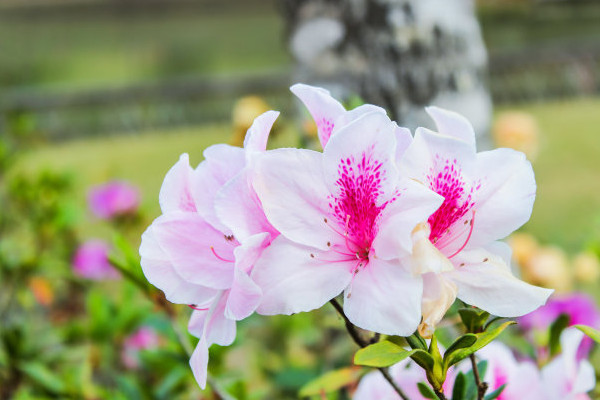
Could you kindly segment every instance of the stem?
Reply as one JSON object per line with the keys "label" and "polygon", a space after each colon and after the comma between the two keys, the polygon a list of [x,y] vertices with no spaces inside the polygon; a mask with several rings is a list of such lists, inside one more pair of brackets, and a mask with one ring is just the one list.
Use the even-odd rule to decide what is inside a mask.
{"label": "stem", "polygon": [[[344,320],[346,328],[348,332],[354,341],[358,346],[362,348],[367,347],[370,343],[369,341],[365,341],[360,335],[357,329],[347,317],[344,312],[342,307],[335,298],[330,300],[330,302],[339,314]],[[409,400],[408,396],[404,393],[400,387],[396,384],[392,378],[389,373],[388,368],[377,368],[392,387],[400,397],[404,400]]]}
{"label": "stem", "polygon": [[473,372],[475,380],[478,390],[478,400],[483,400],[486,392],[488,388],[488,384],[486,382],[482,382],[479,373],[477,366],[476,360],[474,354],[471,354],[470,357]]}
{"label": "stem", "polygon": [[434,389],[434,393],[435,393],[439,400],[447,400],[443,392],[441,391],[437,391],[439,390]]}

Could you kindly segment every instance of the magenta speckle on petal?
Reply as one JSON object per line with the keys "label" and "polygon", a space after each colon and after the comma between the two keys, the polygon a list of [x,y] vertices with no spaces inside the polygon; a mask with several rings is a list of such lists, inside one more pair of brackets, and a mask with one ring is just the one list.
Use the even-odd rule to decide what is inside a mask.
{"label": "magenta speckle on petal", "polygon": [[318,128],[320,132],[321,138],[321,142],[322,142],[324,146],[328,141],[330,137],[334,127],[334,125],[332,121],[326,118],[322,118],[318,123]]}
{"label": "magenta speckle on petal", "polygon": [[430,188],[437,193],[444,197],[444,202],[436,212],[430,217],[428,221],[431,227],[430,240],[439,247],[443,247],[442,243],[438,243],[444,238],[444,245],[448,243],[447,239],[451,239],[465,232],[464,224],[460,224],[455,230],[454,225],[466,217],[470,216],[474,205],[473,196],[474,189],[469,189],[461,173],[461,169],[456,160],[440,160],[438,155],[436,158],[436,166],[441,164],[442,168],[432,168],[427,178]]}

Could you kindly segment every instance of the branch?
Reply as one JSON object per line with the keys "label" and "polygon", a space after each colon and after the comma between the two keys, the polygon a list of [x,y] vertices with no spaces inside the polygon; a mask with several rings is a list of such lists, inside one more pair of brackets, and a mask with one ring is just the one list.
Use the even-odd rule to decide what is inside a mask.
{"label": "branch", "polygon": [[[342,307],[335,298],[330,300],[330,302],[339,314],[344,320],[346,328],[348,332],[354,341],[359,347],[363,348],[369,345],[371,341],[367,341],[362,338],[357,330],[357,329],[347,317],[344,312]],[[396,384],[390,375],[387,368],[378,368],[378,369],[400,397],[404,400],[409,400],[408,396],[404,393],[400,387]]]}
{"label": "branch", "polygon": [[482,382],[479,373],[477,366],[476,360],[474,354],[471,354],[470,357],[473,372],[475,380],[478,390],[478,400],[483,400],[486,392],[488,388],[488,384],[486,382]]}

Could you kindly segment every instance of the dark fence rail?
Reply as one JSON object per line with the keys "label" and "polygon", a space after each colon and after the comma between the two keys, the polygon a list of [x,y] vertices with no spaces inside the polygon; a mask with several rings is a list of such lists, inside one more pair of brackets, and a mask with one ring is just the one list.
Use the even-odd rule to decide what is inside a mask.
{"label": "dark fence rail", "polygon": [[[250,94],[262,95],[275,108],[284,109],[292,103],[287,90],[292,79],[289,71],[269,71],[264,73],[238,77],[211,77],[170,81],[162,83],[61,93],[7,92],[0,94],[0,115],[4,132],[25,129],[33,130],[46,140],[63,140],[78,136],[103,134],[109,132],[141,132],[145,130],[229,120],[233,103],[239,97]],[[536,48],[508,54],[493,54],[490,58],[490,88],[496,104],[543,101],[561,98],[596,95],[600,92],[600,45],[563,48]]]}

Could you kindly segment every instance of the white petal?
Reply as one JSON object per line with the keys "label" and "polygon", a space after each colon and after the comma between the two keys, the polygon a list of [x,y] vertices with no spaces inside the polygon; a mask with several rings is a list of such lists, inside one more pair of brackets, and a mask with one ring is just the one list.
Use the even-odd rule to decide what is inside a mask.
{"label": "white petal", "polygon": [[253,152],[258,152],[265,151],[267,146],[268,136],[275,121],[280,113],[275,111],[267,111],[256,118],[251,126],[248,130],[244,142],[244,149],[246,150],[246,154]]}
{"label": "white petal", "polygon": [[416,330],[421,318],[422,280],[420,276],[414,277],[406,271],[399,263],[374,259],[369,261],[368,266],[358,272],[344,294],[344,311],[351,322],[361,328],[384,334],[392,335],[409,336]]}
{"label": "white petal", "polygon": [[322,88],[301,84],[295,84],[290,89],[304,104],[312,116],[317,126],[319,139],[323,148],[327,145],[334,127],[334,121],[341,115],[345,113],[345,108],[336,100],[330,95],[329,91]]}
{"label": "white petal", "polygon": [[201,389],[206,389],[208,359],[209,357],[208,351],[208,347],[206,343],[205,338],[201,338],[194,351],[190,359],[190,366],[192,370],[194,376]]}
{"label": "white petal", "polygon": [[164,292],[166,299],[174,303],[185,304],[195,304],[204,303],[215,297],[218,291],[204,286],[192,283],[182,278],[174,269],[171,261],[156,240],[153,231],[153,224],[143,234],[139,251],[141,258],[141,266],[145,276],[149,282]]}
{"label": "white petal", "polygon": [[474,248],[505,237],[529,220],[535,199],[536,189],[535,177],[531,165],[522,153],[509,149],[497,149],[492,151],[482,152],[477,155],[477,173],[482,187],[476,192],[475,208],[476,212],[472,236],[466,248]]}
{"label": "white petal", "polygon": [[434,332],[435,328],[455,301],[457,293],[457,287],[453,282],[445,278],[444,274],[427,273],[423,275],[423,288],[422,311],[423,319],[419,330],[425,329],[428,333],[429,339]]}
{"label": "white petal", "polygon": [[238,268],[235,269],[234,281],[229,293],[225,310],[225,317],[232,320],[241,320],[247,317],[255,311],[259,304],[262,296],[262,291],[247,274],[247,273]]}
{"label": "white petal", "polygon": [[403,156],[406,151],[412,142],[413,138],[411,133],[409,129],[402,127],[397,126],[395,132],[396,140],[397,144],[396,149],[396,162],[399,163]]}
{"label": "white petal", "polygon": [[536,287],[518,279],[512,274],[502,257],[482,249],[467,251],[463,251],[452,260],[457,267],[456,271],[447,273],[449,278],[458,285],[458,297],[467,303],[478,307],[495,315],[505,317],[514,317],[526,314],[543,305],[554,290]]}
{"label": "white petal", "polygon": [[191,178],[193,171],[189,164],[189,159],[188,154],[183,153],[180,157],[179,161],[167,172],[159,193],[159,202],[163,213],[174,211],[187,211],[192,212],[196,211],[196,206],[192,195],[191,188],[192,183]]}
{"label": "white petal", "polygon": [[474,152],[476,147],[475,138],[475,133],[471,124],[465,117],[455,112],[437,107],[434,106],[426,107],[427,114],[429,114],[436,124],[439,133],[451,136],[464,141],[470,145]]}
{"label": "white petal", "polygon": [[298,243],[325,250],[328,242],[333,241],[338,235],[328,227],[324,220],[329,213],[328,204],[329,192],[325,185],[322,170],[322,154],[310,150],[290,149],[278,149],[268,152],[257,160],[253,181],[253,185],[269,222],[286,237]]}
{"label": "white petal", "polygon": [[412,232],[419,223],[426,221],[429,217],[443,202],[443,198],[420,183],[407,179],[399,183],[400,195],[396,200],[385,208],[380,218],[378,234],[374,240],[372,246],[379,258],[388,260],[410,254],[413,250],[413,243]]}
{"label": "white petal", "polygon": [[414,229],[412,234],[413,250],[410,259],[410,271],[414,274],[437,273],[453,271],[454,267],[450,260],[435,247],[429,238],[431,232],[428,223],[421,223]]}
{"label": "white petal", "polygon": [[235,321],[225,317],[225,310],[229,293],[228,291],[222,291],[218,297],[211,303],[202,306],[209,308],[205,310],[194,310],[188,324],[188,329],[191,334],[201,339],[205,336],[207,345],[217,344],[223,346],[228,346],[235,340],[236,332],[236,325]]}
{"label": "white petal", "polygon": [[328,301],[338,295],[348,284],[352,277],[348,263],[344,262],[335,262],[335,252],[318,252],[313,249],[293,243],[280,235],[263,253],[253,269],[251,277],[261,288],[263,292],[263,299],[256,312],[264,315],[287,314],[313,310],[320,307]]}
{"label": "white petal", "polygon": [[[345,160],[347,168],[353,168],[355,175],[369,174],[380,181],[379,186],[381,193],[378,199],[378,206],[394,196],[399,176],[395,161],[396,141],[394,133],[396,126],[386,115],[378,112],[371,112],[347,124],[333,135],[323,153],[323,165],[326,183],[334,197],[340,192],[341,188],[337,183],[341,176]],[[381,164],[376,170],[368,169],[369,162],[373,166]]]}

